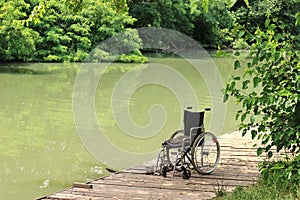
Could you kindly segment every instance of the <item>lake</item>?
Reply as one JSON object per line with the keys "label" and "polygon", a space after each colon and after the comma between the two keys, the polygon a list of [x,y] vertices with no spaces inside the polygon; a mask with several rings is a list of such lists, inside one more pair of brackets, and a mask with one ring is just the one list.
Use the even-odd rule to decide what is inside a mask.
{"label": "lake", "polygon": [[[84,75],[81,64],[63,63],[1,64],[0,69],[0,142],[0,199],[33,199],[71,186],[73,182],[84,182],[110,174],[105,170],[106,166],[117,170],[143,160],[154,158],[160,147],[161,141],[177,129],[182,127],[182,109],[190,103],[200,109],[207,107],[212,107],[212,111],[206,113],[205,124],[208,130],[217,130],[217,136],[237,129],[237,124],[234,120],[237,106],[232,100],[224,106],[215,95],[219,98],[221,94],[220,90],[211,91],[207,83],[217,82],[218,74],[206,75],[212,77],[203,77],[186,60],[175,57],[152,58],[148,64],[115,64],[88,67],[90,72],[88,81],[81,81],[77,74]],[[213,59],[222,78],[226,82],[233,73],[233,57]],[[102,135],[103,139],[95,140],[98,136],[97,131]],[[201,62],[207,62],[208,58],[200,58]],[[226,110],[218,111],[223,105]],[[218,112],[223,119],[219,120]],[[213,119],[215,124],[210,124]]]}

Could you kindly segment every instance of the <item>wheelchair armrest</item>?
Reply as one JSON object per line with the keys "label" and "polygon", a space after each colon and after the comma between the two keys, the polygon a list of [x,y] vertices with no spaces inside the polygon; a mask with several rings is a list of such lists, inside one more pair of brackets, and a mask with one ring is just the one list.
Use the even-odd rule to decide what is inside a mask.
{"label": "wheelchair armrest", "polygon": [[[191,142],[193,142],[192,139],[192,134],[194,130],[199,130],[200,128],[202,133],[204,128],[203,125],[199,127],[192,127],[190,130],[190,136]],[[195,133],[195,135],[196,135],[196,134]]]}

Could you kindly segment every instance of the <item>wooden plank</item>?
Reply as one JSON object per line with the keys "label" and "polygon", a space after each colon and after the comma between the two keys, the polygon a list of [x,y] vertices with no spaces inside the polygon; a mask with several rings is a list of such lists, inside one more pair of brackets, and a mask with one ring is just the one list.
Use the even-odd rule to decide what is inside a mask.
{"label": "wooden plank", "polygon": [[[245,185],[252,184],[256,182],[257,178],[252,178],[248,177],[243,179],[235,178],[229,178],[215,177],[215,179],[206,179],[195,177],[193,177],[189,180],[182,180],[181,177],[167,178],[157,177],[153,176],[139,176],[138,179],[135,175],[130,176],[127,174],[125,175],[121,173],[116,176],[94,182],[94,184],[107,185],[120,185],[130,187],[139,187],[156,188],[160,189],[183,190],[187,190],[201,191],[205,190],[210,189],[210,191],[215,191],[216,186],[220,186],[222,184],[228,186]],[[211,176],[206,176],[209,177]]]}
{"label": "wooden plank", "polygon": [[[220,171],[216,171],[210,175],[200,175],[196,173],[192,173],[192,177],[196,179],[193,179],[188,181],[207,180],[215,179],[220,180],[224,179],[229,180],[239,180],[243,181],[244,180],[246,181],[250,179],[258,179],[259,175],[258,173],[250,173],[246,174],[240,173],[225,173]],[[133,174],[121,173],[120,173],[107,178],[105,180],[109,181],[110,180],[114,180],[116,179],[122,181],[119,179],[132,180],[141,180],[142,183],[147,181],[148,182],[154,181],[155,182],[164,180],[165,181],[174,181],[171,179],[173,178],[164,178],[160,176],[142,175],[137,176]],[[181,173],[175,173],[175,177],[173,179],[177,179],[178,177],[180,182],[184,181],[181,178]]]}
{"label": "wooden plank", "polygon": [[73,187],[81,188],[88,189],[92,189],[93,187],[93,185],[91,184],[82,183],[74,182],[73,185]]}
{"label": "wooden plank", "polygon": [[73,188],[70,190],[64,192],[64,194],[57,195],[53,195],[49,197],[53,199],[62,197],[62,198],[66,197],[77,199],[88,197],[92,199],[102,198],[121,199],[135,199],[133,198],[149,199],[151,197],[150,199],[170,199],[176,197],[173,195],[177,195],[177,199],[189,199],[193,197],[198,199],[200,195],[206,194],[212,197],[215,195],[215,190],[211,191],[201,191],[201,193],[197,193],[196,191],[191,192],[191,191],[178,190],[162,189],[142,187],[130,187],[118,185],[111,186],[111,185],[100,184],[93,190],[85,190],[81,188]]}

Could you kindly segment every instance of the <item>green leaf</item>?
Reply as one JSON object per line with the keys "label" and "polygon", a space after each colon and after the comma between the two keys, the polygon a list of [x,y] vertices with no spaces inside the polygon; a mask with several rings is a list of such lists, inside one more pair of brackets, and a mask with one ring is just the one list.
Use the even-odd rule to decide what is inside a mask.
{"label": "green leaf", "polygon": [[300,23],[300,12],[297,12],[295,15],[296,21],[295,25],[299,25]]}
{"label": "green leaf", "polygon": [[274,24],[272,24],[268,26],[268,30],[271,31],[273,31],[276,27],[276,25]]}
{"label": "green leaf", "polygon": [[254,115],[253,114],[250,118],[250,123],[253,124],[255,123],[255,120],[256,116]]}
{"label": "green leaf", "polygon": [[271,20],[269,18],[267,19],[266,19],[265,23],[265,27],[268,27],[270,23]]}
{"label": "green leaf", "polygon": [[248,0],[244,0],[244,1],[248,8],[250,5]]}
{"label": "green leaf", "polygon": [[202,7],[206,14],[207,12],[208,14],[209,6],[209,0],[202,0]]}
{"label": "green leaf", "polygon": [[229,8],[232,8],[230,7],[234,6],[234,4],[235,4],[237,0],[226,0],[226,2]]}
{"label": "green leaf", "polygon": [[197,12],[198,10],[199,1],[197,0],[190,0],[190,6],[191,14],[193,14]]}
{"label": "green leaf", "polygon": [[239,59],[238,61],[237,59],[234,63],[234,69],[236,70],[241,67]]}
{"label": "green leaf", "polygon": [[236,83],[235,81],[232,81],[230,85],[230,90],[233,91],[235,89]]}
{"label": "green leaf", "polygon": [[250,80],[247,80],[243,81],[242,85],[242,89],[248,89],[248,86],[250,82]]}
{"label": "green leaf", "polygon": [[260,61],[264,60],[265,58],[266,52],[267,51],[263,49],[260,53]]}
{"label": "green leaf", "polygon": [[243,31],[242,29],[240,32],[239,30],[238,37],[241,38],[242,38],[245,33],[244,29]]}
{"label": "green leaf", "polygon": [[257,150],[257,154],[259,157],[262,153],[263,150],[260,146]]}
{"label": "green leaf", "polygon": [[253,80],[253,85],[255,89],[261,81],[261,78],[259,77],[254,77]]}
{"label": "green leaf", "polygon": [[269,151],[268,154],[268,158],[271,158],[273,156],[273,152],[271,151]]}
{"label": "green leaf", "polygon": [[258,131],[260,132],[264,132],[265,130],[265,126],[261,124],[260,126],[259,124]]}
{"label": "green leaf", "polygon": [[252,61],[252,65],[251,66],[257,65],[259,60],[258,56],[257,58],[256,56]]}
{"label": "green leaf", "polygon": [[243,129],[242,134],[243,138],[246,134],[247,132],[247,129]]}
{"label": "green leaf", "polygon": [[227,93],[225,95],[224,93],[223,100],[224,103],[228,100],[229,96]]}
{"label": "green leaf", "polygon": [[240,55],[239,51],[237,51],[233,54],[238,57],[239,55],[240,57]]}
{"label": "green leaf", "polygon": [[252,140],[256,137],[257,133],[257,131],[256,130],[252,130],[251,132]]}
{"label": "green leaf", "polygon": [[221,58],[226,56],[228,54],[223,50],[219,48],[221,47],[218,47],[218,50],[216,52],[216,58]]}
{"label": "green leaf", "polygon": [[276,163],[273,167],[270,168],[273,169],[281,169],[285,168],[285,167],[284,163],[281,163],[280,162]]}
{"label": "green leaf", "polygon": [[233,77],[232,75],[232,79],[235,80],[240,80],[242,78],[238,76]]}
{"label": "green leaf", "polygon": [[238,120],[239,117],[242,112],[242,110],[238,110],[240,111],[237,111],[235,120]]}
{"label": "green leaf", "polygon": [[246,119],[247,115],[247,113],[244,113],[241,117],[241,122],[242,122]]}
{"label": "green leaf", "polygon": [[235,120],[239,120],[238,119],[240,115],[241,114],[237,113],[235,119]]}

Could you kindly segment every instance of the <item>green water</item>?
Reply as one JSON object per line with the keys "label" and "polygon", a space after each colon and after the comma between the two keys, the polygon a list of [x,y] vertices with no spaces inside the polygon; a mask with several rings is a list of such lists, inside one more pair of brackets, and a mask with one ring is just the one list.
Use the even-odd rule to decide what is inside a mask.
{"label": "green water", "polygon": [[[50,63],[44,64],[36,63],[34,64],[2,64],[1,67],[13,67],[21,70],[7,73],[2,69],[0,73],[0,89],[1,93],[0,102],[0,199],[33,199],[71,186],[73,182],[85,182],[108,174],[103,164],[92,156],[82,143],[76,129],[73,113],[72,95],[76,75],[79,71],[80,64],[62,64]],[[116,87],[116,83],[127,73],[134,70],[134,76],[140,80],[144,70],[152,66],[148,64],[143,65],[133,64],[111,64],[102,75],[95,93],[95,109],[97,119],[107,139],[120,149],[134,153],[156,152],[160,146],[160,142],[175,130],[181,127],[181,110],[176,94],[159,84],[147,84],[142,87],[138,87],[135,92],[131,94],[130,99],[120,99],[116,109],[123,109],[122,100],[127,104],[131,118],[137,126],[144,127],[152,121],[148,113],[150,106],[160,104],[167,114],[165,122],[157,134],[147,138],[134,137],[124,133],[115,121],[112,106],[113,91]],[[208,90],[201,78],[190,66],[186,66],[186,62],[176,58],[152,58],[149,62],[163,64],[175,69],[188,80],[196,92],[200,107],[207,107],[211,106],[210,98]],[[226,104],[226,116],[224,126],[218,135],[234,130],[237,126],[234,120],[234,113],[236,106],[233,101]],[[224,81],[228,80],[233,72],[232,67],[233,59],[229,58],[213,59],[221,74]],[[123,91],[134,89],[135,79],[123,87]],[[208,126],[211,114],[207,112],[206,125]]]}

